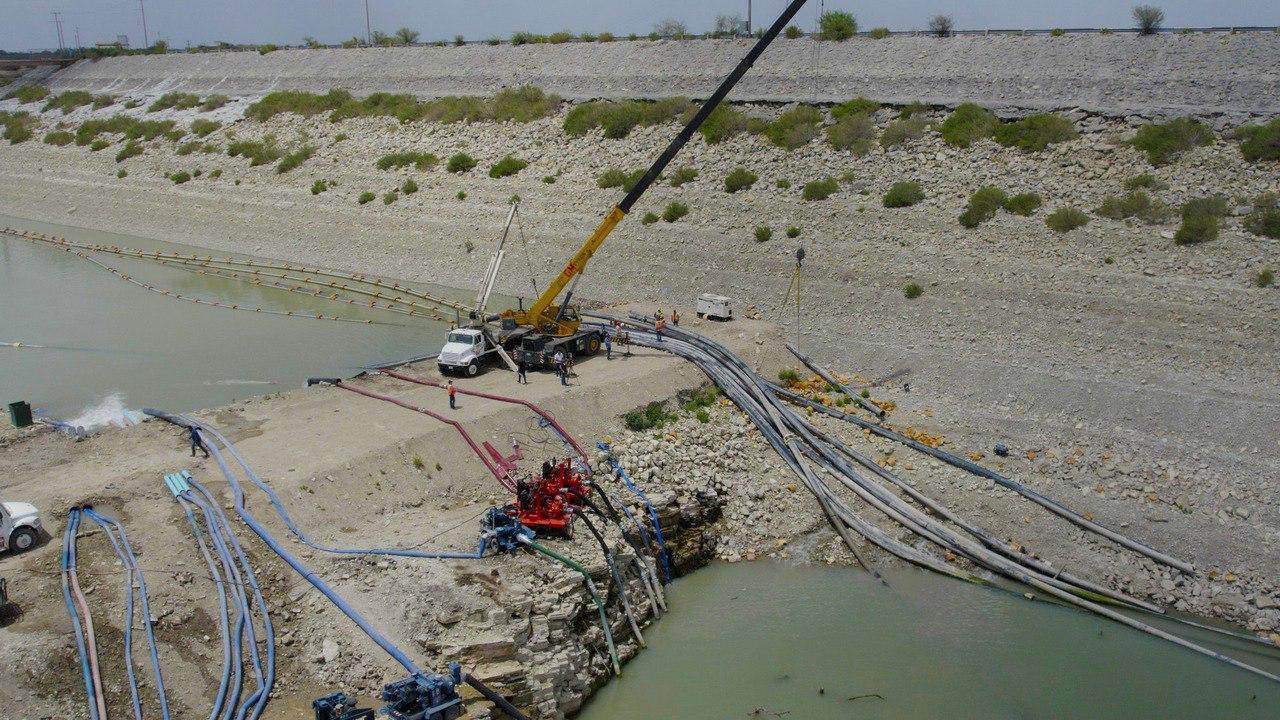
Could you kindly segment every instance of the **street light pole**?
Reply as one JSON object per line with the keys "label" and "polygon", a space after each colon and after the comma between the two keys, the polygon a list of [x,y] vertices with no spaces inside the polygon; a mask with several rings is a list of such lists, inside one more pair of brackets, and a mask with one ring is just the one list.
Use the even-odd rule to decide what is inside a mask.
{"label": "street light pole", "polygon": [[366,45],[372,45],[371,36],[370,11],[369,10],[369,0],[364,0],[366,23]]}
{"label": "street light pole", "polygon": [[144,40],[143,47],[145,48],[150,46],[146,19],[145,14],[145,9],[144,0],[139,0],[142,26],[144,34]]}
{"label": "street light pole", "polygon": [[752,0],[747,0],[747,34],[749,37],[752,33]]}

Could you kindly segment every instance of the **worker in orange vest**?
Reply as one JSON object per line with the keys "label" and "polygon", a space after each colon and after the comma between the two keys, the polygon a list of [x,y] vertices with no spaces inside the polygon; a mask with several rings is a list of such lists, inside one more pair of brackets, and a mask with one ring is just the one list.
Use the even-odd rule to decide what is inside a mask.
{"label": "worker in orange vest", "polygon": [[656,336],[657,342],[662,342],[662,333],[665,327],[665,321],[660,315],[655,322],[655,326]]}
{"label": "worker in orange vest", "polygon": [[452,380],[449,380],[446,387],[450,409],[456,409],[456,389]]}

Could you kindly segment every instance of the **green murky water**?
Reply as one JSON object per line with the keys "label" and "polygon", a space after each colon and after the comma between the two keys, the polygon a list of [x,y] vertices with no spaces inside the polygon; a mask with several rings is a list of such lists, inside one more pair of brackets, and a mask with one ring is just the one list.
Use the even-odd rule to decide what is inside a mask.
{"label": "green murky water", "polygon": [[[1242,720],[1280,717],[1280,686],[1161,641],[1078,611],[913,570],[893,573],[888,590],[860,571],[845,568],[797,567],[774,563],[716,564],[677,581],[670,593],[673,612],[645,633],[649,646],[585,708],[580,720],[783,718],[787,720],[933,720],[944,718],[955,720]],[[1224,644],[1205,631],[1177,631],[1272,672],[1280,671],[1280,650],[1261,657],[1234,639]]]}
{"label": "green murky water", "polygon": [[[0,234],[0,343],[23,342],[24,348],[0,347],[0,401],[27,400],[53,417],[72,418],[117,396],[125,407],[153,406],[181,410],[218,405],[248,396],[297,388],[310,376],[350,375],[363,365],[423,355],[438,350],[446,330],[441,323],[399,314],[352,307],[286,291],[105,255],[100,260],[153,284],[194,296],[287,311],[320,313],[392,323],[372,325],[283,317],[204,306],[174,300],[143,290],[66,252]],[[0,216],[0,224],[57,235],[77,241],[189,252],[197,250],[177,244]],[[422,284],[426,288],[463,300],[471,293]]]}

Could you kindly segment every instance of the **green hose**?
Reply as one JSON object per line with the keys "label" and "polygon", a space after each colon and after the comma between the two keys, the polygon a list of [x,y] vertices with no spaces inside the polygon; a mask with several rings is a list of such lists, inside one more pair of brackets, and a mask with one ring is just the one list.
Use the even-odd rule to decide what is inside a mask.
{"label": "green hose", "polygon": [[599,597],[593,582],[585,569],[580,564],[541,545],[524,536],[520,536],[520,541],[534,550],[582,574],[585,586],[592,598],[598,610],[600,624],[606,640],[615,675],[620,675],[620,663],[604,607]]}

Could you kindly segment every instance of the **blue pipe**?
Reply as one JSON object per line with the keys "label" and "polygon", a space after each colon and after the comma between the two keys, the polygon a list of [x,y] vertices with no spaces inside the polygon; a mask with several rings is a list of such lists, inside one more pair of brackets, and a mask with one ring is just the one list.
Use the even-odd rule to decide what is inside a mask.
{"label": "blue pipe", "polygon": [[70,593],[69,579],[75,572],[75,540],[80,522],[80,508],[71,508],[68,515],[61,562],[64,601],[71,618],[82,668],[82,672],[90,713],[91,720],[100,720],[95,699],[96,695],[88,658],[88,652],[80,617]]}
{"label": "blue pipe", "polygon": [[608,459],[611,465],[619,474],[624,483],[629,490],[639,497],[649,512],[662,564],[664,578],[663,583],[670,584],[672,577],[670,563],[670,554],[666,547],[658,515],[656,510],[643,491],[636,486],[625,470],[615,457],[610,452],[610,446],[602,441],[597,443],[597,447],[609,454]]}
{"label": "blue pipe", "polygon": [[130,567],[129,561],[109,524],[90,508],[85,508],[85,515],[102,528],[109,540],[118,558],[127,572],[125,589],[125,618],[123,628],[123,650],[126,674],[130,686],[131,700],[134,711],[135,720],[143,720],[138,686],[133,665],[132,644],[132,632],[134,616],[134,604],[135,594],[133,590],[134,571]]}
{"label": "blue pipe", "polygon": [[237,615],[235,628],[230,637],[232,656],[234,660],[231,686],[224,702],[222,716],[223,720],[231,720],[239,703],[243,689],[242,644],[245,634],[245,621],[250,617],[246,598],[243,591],[244,583],[227,546],[222,529],[215,514],[199,496],[189,492],[184,497],[202,511],[215,550],[222,565],[226,580],[230,585],[235,602]]}
{"label": "blue pipe", "polygon": [[229,630],[229,610],[227,604],[226,590],[223,577],[212,557],[204,538],[204,533],[200,528],[191,510],[191,505],[184,497],[175,497],[187,518],[218,594],[219,618],[220,632],[223,645],[223,668],[221,681],[208,720],[216,720],[220,714],[231,678],[231,650]]}

